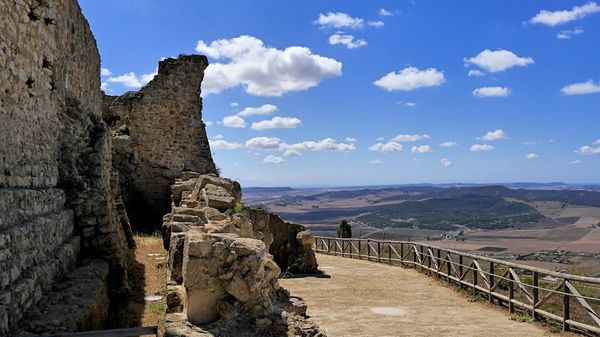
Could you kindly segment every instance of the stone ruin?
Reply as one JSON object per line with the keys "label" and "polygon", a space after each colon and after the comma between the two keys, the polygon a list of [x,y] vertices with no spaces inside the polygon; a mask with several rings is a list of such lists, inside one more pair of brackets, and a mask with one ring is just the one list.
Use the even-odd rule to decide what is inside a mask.
{"label": "stone ruin", "polygon": [[[192,172],[184,172],[182,177],[172,187],[172,212],[164,216],[163,231],[164,241],[169,253],[169,284],[167,290],[168,312],[166,330],[166,336],[188,336],[237,335],[280,336],[284,335],[301,336],[324,336],[323,332],[306,317],[306,307],[300,298],[290,298],[288,292],[279,286],[278,279],[282,271],[269,252],[279,234],[274,235],[272,228],[279,230],[270,220],[276,218],[261,210],[245,209],[241,203],[241,189],[239,183],[213,175],[202,175]],[[316,260],[311,249],[306,263],[298,263],[298,269],[313,268],[308,271],[316,271]],[[302,231],[300,237],[303,244],[310,247],[315,240],[308,231]],[[286,244],[279,241],[278,246]]]}
{"label": "stone ruin", "polygon": [[104,96],[103,117],[112,130],[112,164],[120,179],[124,202],[132,223],[137,224],[138,228],[156,228],[160,226],[163,215],[169,212],[170,198],[170,185],[184,171],[194,171],[206,173],[216,173],[216,167],[212,158],[204,124],[201,118],[202,100],[200,96],[201,85],[208,62],[206,56],[194,55],[182,55],[177,58],[167,58],[159,62],[157,75],[139,91],[126,93],[120,96]]}
{"label": "stone ruin", "polygon": [[[305,318],[306,307],[278,286],[279,271],[317,272],[317,264],[311,249],[312,237],[302,226],[286,223],[273,214],[261,210],[239,209],[241,190],[238,184],[213,175],[216,171],[201,115],[200,85],[208,62],[204,56],[193,55],[167,59],[160,62],[157,76],[141,90],[116,97],[104,95],[100,88],[100,58],[92,32],[76,0],[0,0],[0,192],[0,336],[33,336],[51,333],[103,329],[108,325],[126,326],[132,322],[120,322],[120,306],[131,300],[136,284],[132,284],[135,246],[132,228],[158,227],[165,212],[165,240],[170,251],[169,328],[171,336],[268,334],[318,335],[320,330]],[[202,330],[192,324],[204,324]]]}

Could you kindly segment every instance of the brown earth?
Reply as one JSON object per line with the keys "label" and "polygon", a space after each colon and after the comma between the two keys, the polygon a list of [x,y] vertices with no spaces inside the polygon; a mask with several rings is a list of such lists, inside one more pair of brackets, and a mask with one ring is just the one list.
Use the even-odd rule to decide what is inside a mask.
{"label": "brown earth", "polygon": [[163,247],[163,242],[161,237],[157,235],[151,236],[135,236],[136,247],[136,260],[144,266],[143,278],[144,282],[144,295],[155,295],[164,296],[161,300],[153,302],[148,302],[133,304],[141,307],[142,312],[140,326],[159,326],[159,336],[163,336],[164,330],[166,307],[166,274],[167,270],[166,263],[166,253]]}
{"label": "brown earth", "polygon": [[308,314],[330,336],[495,336],[576,336],[571,334],[553,333],[538,324],[522,323],[511,320],[507,312],[484,302],[471,302],[468,297],[451,288],[438,283],[438,281],[413,270],[365,261],[318,254],[318,262],[321,269],[332,277],[322,278],[310,277],[281,280],[281,285],[290,290],[292,296],[301,296],[308,306]]}

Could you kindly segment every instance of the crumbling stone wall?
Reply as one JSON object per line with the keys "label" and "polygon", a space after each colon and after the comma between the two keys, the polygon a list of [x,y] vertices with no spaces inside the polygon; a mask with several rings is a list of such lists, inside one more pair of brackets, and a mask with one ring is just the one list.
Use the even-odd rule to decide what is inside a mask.
{"label": "crumbling stone wall", "polygon": [[[127,291],[127,268],[129,260],[128,224],[120,215],[111,187],[111,147],[108,129],[102,119],[100,81],[100,61],[94,38],[76,0],[16,0],[0,2],[0,144],[0,335],[6,334],[27,311],[50,292],[53,283],[78,266],[86,267],[77,260],[79,255],[96,257],[104,260],[109,271],[105,279],[112,290]],[[101,310],[102,306],[84,305],[76,310]],[[107,294],[106,290],[95,289],[94,293]]]}
{"label": "crumbling stone wall", "polygon": [[303,226],[298,224],[285,221],[276,214],[267,211],[263,209],[248,208],[244,210],[244,214],[249,217],[252,223],[261,227],[268,227],[268,231],[272,237],[272,242],[269,246],[269,252],[273,255],[276,262],[284,272],[305,274],[316,273],[320,273],[314,251],[311,249],[315,241],[313,235]]}
{"label": "crumbling stone wall", "polygon": [[104,119],[110,125],[113,132],[113,164],[120,175],[124,201],[132,223],[138,229],[156,229],[160,227],[162,216],[170,211],[170,186],[185,169],[203,173],[216,173],[216,168],[212,158],[204,124],[201,118],[202,100],[200,96],[200,87],[208,62],[205,56],[195,55],[181,55],[177,59],[168,58],[159,62],[157,76],[138,92],[129,92],[119,97],[109,96],[104,97]]}
{"label": "crumbling stone wall", "polygon": [[212,175],[201,175],[186,171],[172,187],[173,204],[171,213],[165,215],[163,228],[165,241],[169,252],[169,284],[167,288],[168,313],[165,336],[324,336],[323,332],[306,317],[306,307],[300,299],[290,297],[288,292],[279,286],[278,280],[281,270],[269,253],[269,246],[274,241],[267,222],[263,221],[255,223],[240,209],[241,191],[239,184],[230,180]]}

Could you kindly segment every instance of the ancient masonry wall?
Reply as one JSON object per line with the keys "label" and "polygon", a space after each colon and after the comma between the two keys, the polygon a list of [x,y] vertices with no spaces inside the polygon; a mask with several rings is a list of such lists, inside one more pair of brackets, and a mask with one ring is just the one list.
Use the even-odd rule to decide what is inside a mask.
{"label": "ancient masonry wall", "polygon": [[216,168],[212,158],[205,129],[201,114],[202,104],[200,88],[208,62],[205,56],[195,55],[182,55],[176,59],[170,58],[160,61],[157,74],[152,81],[137,92],[129,92],[119,97],[109,96],[104,97],[104,119],[111,127],[113,135],[113,165],[118,172],[121,180],[124,201],[134,227],[141,229],[159,229],[162,222],[162,216],[170,211],[170,186],[174,181],[185,170],[207,173],[216,173]]}
{"label": "ancient masonry wall", "polygon": [[[82,263],[78,256],[102,258],[93,265],[107,265],[108,274],[94,274],[95,286],[127,291],[127,266],[129,261],[128,224],[112,193],[119,194],[111,188],[111,153],[110,137],[101,113],[102,99],[99,77],[100,60],[93,35],[75,0],[44,1],[40,0],[0,1],[0,131],[0,336],[13,330],[17,321],[43,297],[51,296],[51,285],[76,267],[89,268],[90,262]],[[83,298],[77,310],[106,310],[102,305],[91,308]],[[95,289],[94,293],[106,297],[106,289]],[[105,315],[99,313],[97,326]],[[68,329],[78,328],[76,323]]]}
{"label": "ancient masonry wall", "polygon": [[[165,337],[187,336],[326,336],[315,323],[309,320],[306,314],[306,305],[298,298],[292,298],[287,291],[279,286],[278,280],[281,270],[269,252],[269,246],[274,243],[269,223],[273,218],[263,211],[250,214],[241,207],[241,188],[237,182],[211,174],[203,175],[193,172],[185,172],[172,186],[172,212],[164,216],[163,237],[169,252],[168,264],[167,311]],[[308,231],[304,231],[301,241],[310,247],[315,239]],[[309,249],[313,260],[309,260],[306,265],[313,264],[317,268],[313,251]],[[294,242],[298,233],[294,231],[292,235]],[[307,257],[294,257],[299,260]],[[282,227],[277,229],[288,231]]]}

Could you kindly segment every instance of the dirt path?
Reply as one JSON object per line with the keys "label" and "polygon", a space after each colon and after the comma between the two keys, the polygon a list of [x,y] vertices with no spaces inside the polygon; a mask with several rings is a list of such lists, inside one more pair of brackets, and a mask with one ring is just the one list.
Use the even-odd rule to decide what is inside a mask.
{"label": "dirt path", "polygon": [[365,261],[318,254],[319,267],[332,278],[319,278],[311,277],[281,280],[281,285],[290,290],[291,294],[302,297],[308,305],[308,313],[326,332],[330,337],[343,336],[537,336],[561,336],[562,334],[552,333],[535,324],[521,323],[511,320],[507,312],[486,303],[472,303],[464,296],[448,287],[439,285],[438,281],[412,270]]}

